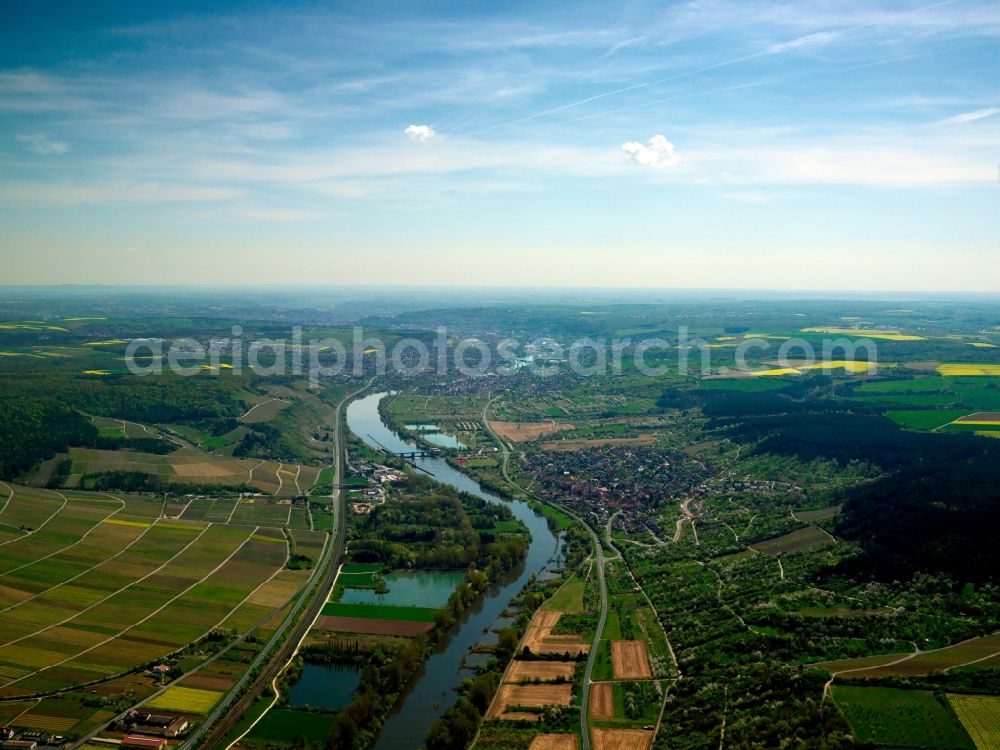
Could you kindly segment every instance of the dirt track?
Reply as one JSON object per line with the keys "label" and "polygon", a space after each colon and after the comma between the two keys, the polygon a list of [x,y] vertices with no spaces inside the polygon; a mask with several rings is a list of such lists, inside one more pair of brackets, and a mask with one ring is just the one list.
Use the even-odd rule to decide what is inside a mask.
{"label": "dirt track", "polygon": [[600,683],[592,683],[590,698],[590,717],[594,719],[614,719],[613,692],[613,683],[607,682]]}
{"label": "dirt track", "polygon": [[618,679],[651,679],[652,675],[645,641],[611,641],[611,654],[614,677]]}

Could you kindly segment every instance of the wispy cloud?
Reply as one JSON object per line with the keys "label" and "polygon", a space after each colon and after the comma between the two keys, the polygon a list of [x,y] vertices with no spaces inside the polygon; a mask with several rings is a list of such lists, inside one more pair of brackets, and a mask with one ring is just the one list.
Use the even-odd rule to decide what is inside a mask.
{"label": "wispy cloud", "polygon": [[233,200],[245,196],[245,191],[239,188],[215,187],[200,185],[166,185],[153,182],[79,183],[9,182],[0,184],[0,201],[12,205],[57,206],[99,205],[119,205],[216,202]]}
{"label": "wispy cloud", "polygon": [[941,124],[958,125],[973,122],[1000,114],[1000,108],[983,108],[950,117],[941,121]]}
{"label": "wispy cloud", "polygon": [[15,139],[20,143],[24,144],[25,148],[33,153],[46,156],[55,155],[61,155],[69,152],[69,146],[66,142],[51,139],[44,134],[38,133],[33,134],[18,134]]}
{"label": "wispy cloud", "polygon": [[816,32],[787,41],[773,44],[769,46],[767,51],[771,54],[779,54],[788,51],[811,47],[822,46],[841,39],[841,34],[837,32]]}

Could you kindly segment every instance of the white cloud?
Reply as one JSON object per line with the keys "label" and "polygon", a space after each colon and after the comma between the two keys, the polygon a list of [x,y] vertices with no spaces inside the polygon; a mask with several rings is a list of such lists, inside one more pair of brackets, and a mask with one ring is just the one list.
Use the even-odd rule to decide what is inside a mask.
{"label": "white cloud", "polygon": [[424,142],[435,136],[435,132],[431,126],[427,125],[421,125],[411,124],[404,130],[405,134],[413,140]]}
{"label": "white cloud", "polygon": [[773,44],[768,48],[768,52],[772,54],[777,54],[791,50],[828,44],[839,39],[841,35],[836,32],[818,32],[803,36],[784,42]]}
{"label": "white cloud", "polygon": [[645,166],[651,166],[657,168],[667,168],[674,165],[679,158],[676,154],[674,145],[663,136],[658,134],[653,136],[646,145],[636,142],[629,142],[622,145],[625,160]]}
{"label": "white cloud", "polygon": [[16,140],[24,145],[27,149],[33,153],[41,155],[61,155],[69,152],[69,147],[66,142],[53,140],[44,135],[45,134],[20,134],[16,136]]}
{"label": "white cloud", "polygon": [[1000,108],[984,108],[960,114],[943,120],[942,119],[941,124],[947,124],[951,125],[968,123],[1000,114]]}

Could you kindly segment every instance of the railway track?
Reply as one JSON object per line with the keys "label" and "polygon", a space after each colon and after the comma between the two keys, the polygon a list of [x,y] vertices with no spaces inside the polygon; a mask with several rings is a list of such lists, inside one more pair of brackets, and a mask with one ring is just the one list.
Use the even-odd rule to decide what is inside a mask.
{"label": "railway track", "polygon": [[[346,502],[340,488],[346,449],[342,434],[342,411],[345,404],[369,387],[371,383],[345,397],[337,406],[335,417],[335,466],[332,495],[335,505],[335,534],[328,542],[313,582],[301,596],[294,609],[281,625],[241,679],[178,749],[193,750],[198,747],[215,748],[239,722],[263,692],[281,672],[307,634],[329,596],[343,554],[346,530],[345,518]],[[260,670],[251,680],[250,675]],[[289,628],[294,628],[289,636]]]}

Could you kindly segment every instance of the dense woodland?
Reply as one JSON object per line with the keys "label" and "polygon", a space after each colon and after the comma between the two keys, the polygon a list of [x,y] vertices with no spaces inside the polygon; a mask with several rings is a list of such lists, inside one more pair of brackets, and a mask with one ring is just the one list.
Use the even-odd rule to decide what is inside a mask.
{"label": "dense woodland", "polygon": [[155,439],[119,440],[113,443],[102,437],[84,414],[151,423],[222,421],[223,425],[247,408],[240,398],[243,382],[231,378],[181,377],[168,376],[145,378],[130,376],[92,378],[77,376],[35,374],[31,376],[8,376],[0,378],[0,477],[12,478],[71,446],[101,448],[131,448],[156,453],[169,451],[171,446]]}
{"label": "dense woodland", "polygon": [[0,387],[0,426],[0,477],[10,479],[31,468],[39,462],[50,458],[72,446],[91,445],[97,441],[99,433],[89,420],[75,410],[51,398],[34,398],[24,399],[10,395]]}
{"label": "dense woodland", "polygon": [[662,394],[659,408],[699,408],[708,419],[707,426],[737,442],[752,445],[755,454],[791,456],[802,462],[829,460],[843,467],[867,466],[878,479],[832,495],[828,502],[845,506],[835,533],[861,543],[864,555],[845,562],[838,573],[883,578],[910,577],[914,571],[942,571],[969,582],[994,578],[995,546],[993,530],[1000,524],[1000,485],[997,481],[997,468],[1000,464],[1000,441],[968,434],[907,431],[869,406],[829,398],[829,378],[817,376],[768,392],[717,391],[673,388]]}

